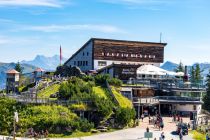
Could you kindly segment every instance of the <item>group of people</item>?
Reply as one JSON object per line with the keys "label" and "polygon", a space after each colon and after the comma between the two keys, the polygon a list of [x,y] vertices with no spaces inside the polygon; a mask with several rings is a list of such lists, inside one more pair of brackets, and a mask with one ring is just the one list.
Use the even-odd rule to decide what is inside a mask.
{"label": "group of people", "polygon": [[179,115],[174,114],[172,117],[173,117],[172,120],[174,122],[181,122],[182,124],[183,120],[182,117]]}
{"label": "group of people", "polygon": [[33,129],[34,128],[29,128],[27,133],[28,137],[41,138],[47,138],[49,133],[47,129],[46,130],[42,130],[38,132]]}
{"label": "group of people", "polygon": [[162,116],[159,114],[158,114],[154,117],[153,117],[152,121],[150,115],[149,118],[149,124],[153,123],[155,128],[159,128],[159,130],[163,130],[164,126],[164,124]]}

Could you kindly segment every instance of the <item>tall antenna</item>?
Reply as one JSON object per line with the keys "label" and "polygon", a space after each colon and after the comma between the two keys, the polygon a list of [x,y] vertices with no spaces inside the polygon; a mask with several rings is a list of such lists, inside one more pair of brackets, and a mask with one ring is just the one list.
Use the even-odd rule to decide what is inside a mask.
{"label": "tall antenna", "polygon": [[162,32],[160,32],[160,44],[162,41]]}
{"label": "tall antenna", "polygon": [[62,64],[62,49],[60,44],[60,67]]}

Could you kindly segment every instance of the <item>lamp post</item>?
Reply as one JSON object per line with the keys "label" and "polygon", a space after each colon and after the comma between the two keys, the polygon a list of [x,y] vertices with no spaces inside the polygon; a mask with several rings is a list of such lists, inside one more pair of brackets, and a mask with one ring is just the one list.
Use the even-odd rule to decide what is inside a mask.
{"label": "lamp post", "polygon": [[[14,129],[13,132],[13,140],[15,140],[16,134],[16,124],[19,120],[18,116],[18,112],[16,111],[14,112],[14,116],[13,129]],[[15,108],[14,106],[13,108]]]}
{"label": "lamp post", "polygon": [[138,100],[138,122],[139,124],[140,114],[140,105],[141,101],[139,97]]}

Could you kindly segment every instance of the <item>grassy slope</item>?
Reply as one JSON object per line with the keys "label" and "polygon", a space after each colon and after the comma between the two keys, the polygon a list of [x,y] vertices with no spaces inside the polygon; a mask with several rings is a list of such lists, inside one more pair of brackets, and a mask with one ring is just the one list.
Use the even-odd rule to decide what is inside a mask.
{"label": "grassy slope", "polygon": [[59,91],[60,84],[54,84],[50,86],[43,90],[38,93],[38,97],[41,98],[49,98],[51,94],[53,94]]}
{"label": "grassy slope", "polygon": [[98,86],[94,87],[93,88],[94,93],[98,95],[99,97],[103,97],[103,98],[107,99],[107,96],[105,92],[107,92],[102,88],[104,87]]}
{"label": "grassy slope", "polygon": [[118,92],[117,88],[112,86],[111,88],[113,93],[115,97],[119,103],[120,106],[125,108],[129,107],[127,108],[132,108],[132,102],[128,99],[122,95]]}

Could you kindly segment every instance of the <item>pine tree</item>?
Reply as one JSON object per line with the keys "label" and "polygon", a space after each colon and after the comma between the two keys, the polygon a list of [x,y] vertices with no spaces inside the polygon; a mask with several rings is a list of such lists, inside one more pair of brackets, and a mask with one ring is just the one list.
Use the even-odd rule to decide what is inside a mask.
{"label": "pine tree", "polygon": [[208,76],[207,74],[207,78],[206,85],[207,87],[206,91],[207,91],[203,99],[204,105],[203,103],[203,108],[209,111],[210,111],[210,70]]}
{"label": "pine tree", "polygon": [[181,61],[176,69],[176,72],[184,72],[184,67],[182,62]]}
{"label": "pine tree", "polygon": [[195,73],[195,82],[198,83],[199,83],[202,78],[201,75],[200,65],[198,64],[196,64]]}
{"label": "pine tree", "polygon": [[23,68],[21,66],[19,62],[18,62],[15,67],[15,70],[21,73],[23,72]]}
{"label": "pine tree", "polygon": [[190,78],[192,83],[196,82],[195,81],[195,70],[193,65],[191,68],[191,78]]}

